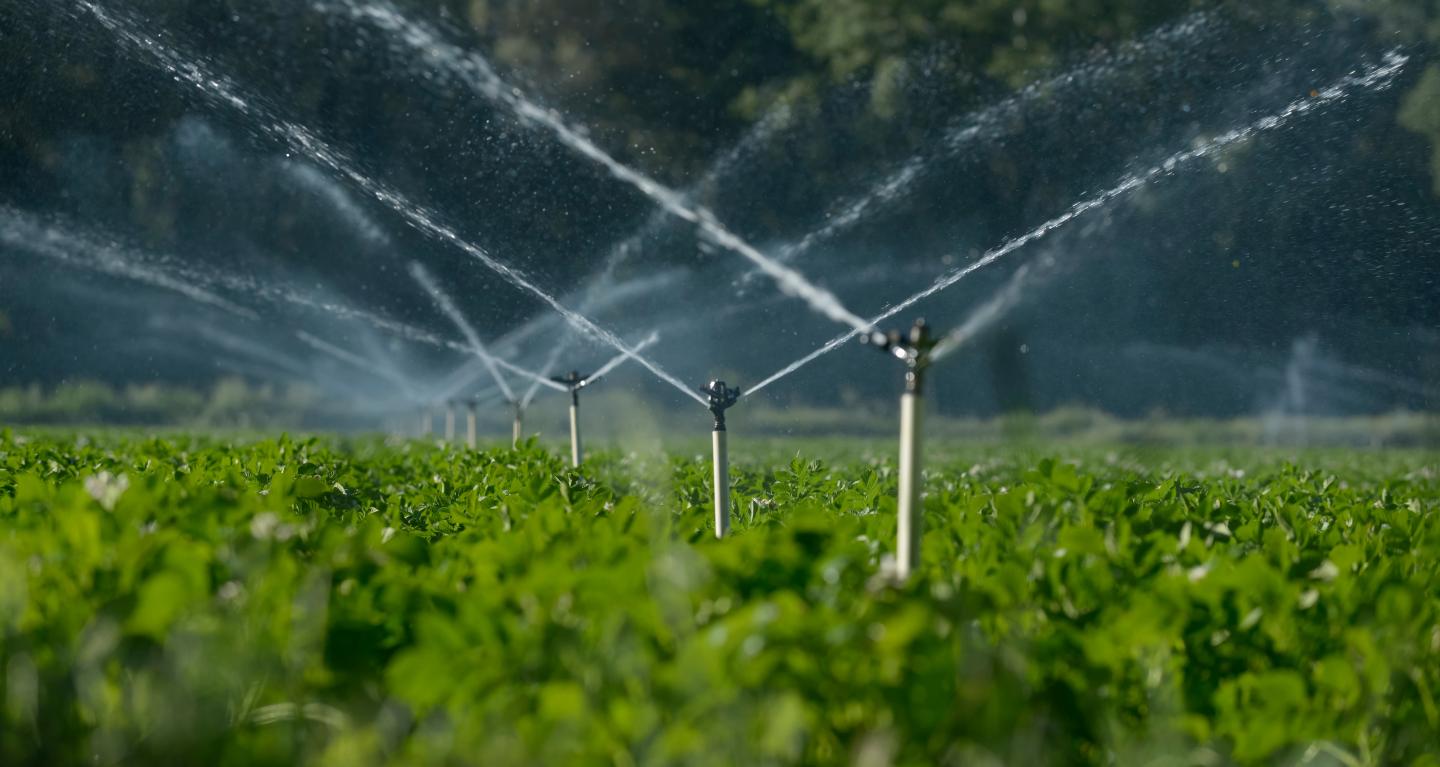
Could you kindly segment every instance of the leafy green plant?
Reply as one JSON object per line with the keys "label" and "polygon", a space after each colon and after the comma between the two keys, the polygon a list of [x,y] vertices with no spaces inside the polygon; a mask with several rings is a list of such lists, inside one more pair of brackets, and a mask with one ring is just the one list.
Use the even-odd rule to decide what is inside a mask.
{"label": "leafy green plant", "polygon": [[710,535],[709,465],[702,456],[642,459],[605,455],[578,472],[536,445],[479,452],[417,444],[287,439],[238,444],[203,439],[29,438],[0,437],[0,758],[5,764],[836,763],[1428,763],[1440,738],[1440,529],[1434,456],[1402,453],[1309,455],[1304,468],[1258,453],[1234,463],[1201,453],[948,456],[926,475],[924,569],[904,585],[877,575],[893,541],[895,475],[887,461],[846,459],[834,465],[803,456],[734,469],[735,527],[723,542]]}

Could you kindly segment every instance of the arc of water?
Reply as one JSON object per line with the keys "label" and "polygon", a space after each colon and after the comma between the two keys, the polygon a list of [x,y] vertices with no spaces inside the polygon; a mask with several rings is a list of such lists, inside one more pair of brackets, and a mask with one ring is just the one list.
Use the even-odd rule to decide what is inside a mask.
{"label": "arc of water", "polygon": [[358,232],[366,240],[380,247],[392,247],[394,242],[382,227],[370,218],[345,189],[335,184],[333,180],[315,167],[305,163],[285,159],[278,165],[291,180],[324,202]]}
{"label": "arc of water", "polygon": [[501,372],[496,358],[490,353],[474,328],[451,298],[439,285],[430,273],[420,263],[412,261],[408,267],[412,276],[430,296],[435,304],[456,326],[469,343],[474,354],[481,360],[506,399],[511,402],[515,401],[515,394]]}
{"label": "arc of water", "polygon": [[86,259],[77,257],[73,245],[77,236],[63,231],[55,225],[43,223],[8,206],[0,205],[0,216],[4,225],[0,227],[0,243],[70,265],[138,282],[180,294],[192,300],[246,319],[259,319],[253,310],[236,304],[160,268],[144,263],[139,258],[128,258],[117,245],[91,242],[84,250],[90,257]]}
{"label": "arc of water", "polygon": [[[925,289],[885,309],[869,321],[874,325],[955,284],[977,271],[1045,236],[1075,219],[1174,172],[1179,167],[1250,138],[1259,133],[1285,126],[1296,118],[1328,105],[1341,101],[1358,89],[1380,90],[1389,87],[1410,58],[1397,50],[1391,50],[1383,56],[1382,62],[1349,74],[1311,96],[1294,101],[1278,112],[1222,134],[1192,149],[1180,152],[1140,173],[1128,175],[1115,185],[1096,195],[1076,202],[1064,213],[1019,236],[992,249],[970,264],[947,272]],[[750,395],[780,380],[835,349],[861,332],[853,331],[838,335],[816,350],[785,367],[748,389],[745,394]]]}
{"label": "arc of water", "polygon": [[[633,295],[642,295],[668,285],[667,275],[653,275],[616,284],[613,277],[619,266],[641,251],[646,241],[657,234],[665,224],[675,220],[667,211],[655,208],[640,227],[610,248],[597,275],[589,280],[579,294],[577,309],[583,313],[599,311],[611,304],[622,304]],[[725,181],[745,156],[764,144],[790,124],[792,112],[787,105],[781,104],[772,109],[750,127],[742,138],[710,164],[703,176],[684,193],[686,199],[694,199],[707,189],[716,187]],[[509,332],[491,346],[498,348],[513,347],[552,327],[554,321],[564,322],[558,315],[546,315]],[[568,329],[560,332],[539,370],[541,376],[548,380],[562,354],[573,340]],[[521,396],[521,410],[528,408],[543,382],[536,378]],[[473,382],[480,372],[475,370],[468,382]]]}
{"label": "arc of water", "polygon": [[[1347,382],[1357,382],[1385,388],[1396,392],[1416,396],[1433,398],[1440,395],[1440,388],[1432,387],[1418,380],[1359,365],[1318,356],[1310,361],[1313,376],[1337,379]],[[1229,350],[1228,354],[1248,356],[1255,364],[1265,364],[1272,358],[1268,355],[1245,350]]]}
{"label": "arc of water", "polygon": [[613,333],[565,306],[540,288],[518,270],[495,258],[481,247],[463,238],[451,227],[441,222],[437,214],[408,200],[387,185],[361,173],[350,159],[302,126],[276,117],[270,109],[244,93],[230,80],[214,72],[197,57],[180,55],[179,51],[142,30],[131,17],[112,12],[90,0],[71,0],[126,46],[144,55],[177,80],[197,89],[206,98],[226,106],[255,121],[262,131],[342,177],[355,187],[397,213],[411,226],[426,236],[459,249],[499,275],[515,287],[537,298],[566,319],[572,326],[614,347],[693,400],[704,404],[704,400],[675,376],[627,346]]}
{"label": "arc of water", "polygon": [[[249,362],[240,361],[231,356],[213,355],[210,359],[218,369],[267,381],[279,381],[294,385],[314,386],[316,382],[311,371],[295,371],[272,364],[261,358],[255,358]],[[343,395],[359,399],[365,396],[365,390],[356,382],[341,378],[323,383],[325,387],[333,386],[341,390]],[[382,414],[397,409],[393,407],[376,407],[372,401],[366,409],[372,414]],[[407,401],[407,407],[414,404]]]}
{"label": "arc of water", "polygon": [[[557,364],[561,354],[568,348],[570,338],[567,332],[553,345],[539,371],[540,375],[545,379],[549,379]],[[536,378],[523,394],[520,403],[520,409],[525,411],[533,400],[543,382],[540,378]]]}
{"label": "arc of water", "polygon": [[271,366],[285,371],[294,376],[305,377],[309,372],[303,363],[289,355],[206,323],[201,323],[193,327],[194,332],[202,338],[231,352],[247,356]]}
{"label": "arc of water", "polygon": [[[1285,371],[1274,367],[1270,362],[1248,361],[1237,364],[1233,359],[1225,359],[1212,352],[1173,345],[1141,342],[1127,345],[1120,354],[1131,359],[1147,356],[1159,356],[1165,358],[1166,363],[1205,368],[1212,373],[1246,385],[1261,383],[1268,385],[1284,385],[1288,377]],[[1373,403],[1373,398],[1342,385],[1325,382],[1311,382],[1314,386],[1326,396],[1353,406],[1364,407]]]}
{"label": "arc of water", "polygon": [[[501,358],[495,358],[496,364],[514,373],[535,383],[560,391],[568,390],[562,385],[546,379],[538,373],[521,367]],[[516,401],[512,392],[505,393],[505,398],[512,403]],[[628,353],[622,352],[620,356],[629,358]],[[642,351],[637,347],[631,347],[637,352]]]}
{"label": "arc of water", "polygon": [[947,130],[937,148],[923,151],[909,158],[879,183],[860,196],[836,206],[834,214],[827,216],[826,222],[797,241],[781,248],[776,255],[777,260],[788,262],[842,233],[872,214],[905,198],[930,164],[955,157],[1002,132],[1004,128],[1025,116],[1027,107],[1060,89],[1103,80],[1117,71],[1117,64],[1138,62],[1151,64],[1151,60],[1181,62],[1184,54],[1211,37],[1220,27],[1212,13],[1202,11],[1191,14],[1176,22],[1162,26],[1137,40],[1126,43],[1109,55],[1087,61],[1053,77],[1032,83],[991,105],[970,114]]}
{"label": "arc of water", "polygon": [[[695,199],[704,189],[716,187],[725,180],[745,155],[767,142],[790,123],[792,112],[787,105],[782,104],[769,111],[748,129],[742,138],[710,164],[701,179],[684,192],[686,199]],[[579,307],[582,312],[598,310],[601,293],[624,294],[625,290],[612,290],[614,275],[619,266],[642,249],[645,243],[673,218],[665,210],[655,209],[640,227],[610,248],[605,257],[599,274],[588,281],[582,292]],[[561,355],[571,342],[570,332],[562,332],[540,368],[540,374],[548,379]],[[502,338],[502,343],[520,343],[541,328],[538,324],[524,326]],[[541,383],[537,380],[530,385],[522,396],[521,409],[526,409],[538,391]],[[642,289],[650,289],[648,282]]]}
{"label": "arc of water", "polygon": [[429,398],[433,401],[448,401],[455,398],[463,391],[470,390],[478,397],[480,392],[490,390],[477,388],[474,384],[477,379],[475,375],[477,369],[484,366],[477,360],[472,357],[453,369],[443,378],[438,381],[434,381],[429,388]]}
{"label": "arc of water", "polygon": [[[599,379],[613,370],[621,364],[626,361],[627,357],[623,355],[615,355],[590,375],[589,380],[593,381]],[[659,341],[659,332],[652,332],[650,335],[638,344],[637,348],[647,348],[655,343]]]}
{"label": "arc of water", "polygon": [[1027,284],[1032,278],[1033,267],[1027,264],[1020,267],[1001,289],[970,314],[962,324],[942,338],[930,352],[930,364],[937,363],[969,344],[972,340],[1020,302]]}
{"label": "arc of water", "polygon": [[215,271],[201,271],[173,259],[131,249],[85,230],[74,222],[60,219],[48,224],[38,216],[0,205],[0,239],[19,248],[52,258],[65,265],[80,268],[98,268],[106,273],[168,289],[201,304],[236,307],[231,313],[247,319],[258,317],[255,311],[222,298],[214,291],[225,290],[248,294],[269,304],[288,304],[342,319],[359,321],[403,339],[436,347],[467,349],[463,344],[446,340],[424,330],[369,312],[335,302],[304,295],[248,277]]}
{"label": "arc of water", "polygon": [[[46,230],[52,232],[46,241],[52,245],[45,253],[67,264],[84,265],[88,263],[71,255],[70,251],[88,253],[93,260],[113,264],[116,275],[140,280],[143,274],[151,283],[164,286],[184,285],[192,289],[178,292],[194,300],[211,303],[203,298],[212,295],[208,289],[216,287],[249,293],[268,302],[287,303],[342,319],[358,321],[407,341],[473,354],[473,346],[439,337],[422,329],[369,312],[331,301],[318,300],[249,278],[215,272],[203,273],[155,256],[127,250],[120,251],[118,245],[103,243],[72,231]],[[532,381],[559,391],[566,391],[565,387],[550,380],[545,376],[492,356],[496,364]],[[0,223],[10,223],[24,231],[35,231],[36,220],[27,215],[0,205]],[[467,379],[447,391],[446,398],[453,396],[473,379]],[[212,336],[211,340],[222,345],[234,345],[235,337],[226,342]],[[20,237],[13,244],[28,247],[29,240]],[[0,228],[0,235],[14,231]],[[259,316],[247,308],[248,316]]]}
{"label": "arc of water", "polygon": [[695,225],[720,246],[742,256],[774,280],[781,291],[800,299],[823,316],[861,331],[872,329],[866,321],[846,308],[834,294],[814,284],[799,272],[765,255],[722,224],[707,208],[689,205],[680,193],[615,159],[578,130],[567,123],[556,110],[540,107],[517,88],[506,83],[483,56],[449,43],[434,28],[404,16],[397,7],[383,0],[317,0],[316,7],[328,11],[338,9],[357,20],[369,23],[394,36],[429,63],[470,87],[475,93],[511,111],[524,125],[545,128],[572,150],[605,168],[612,176],[630,185],[669,213]]}
{"label": "arc of water", "polygon": [[[567,344],[562,340],[552,350],[540,372],[518,403],[520,411],[526,410],[536,394],[541,385],[562,392],[568,392],[569,388],[550,379],[549,375],[557,364],[561,352],[566,348]],[[615,369],[618,365],[630,358],[625,354],[617,354],[590,375],[589,380],[596,380]],[[637,351],[642,351],[657,342],[659,338],[658,332],[652,332],[649,336],[634,346]]]}
{"label": "arc of water", "polygon": [[[41,253],[70,265],[85,267],[103,264],[107,273],[173,290],[190,299],[207,304],[221,300],[208,290],[214,286],[251,293],[267,301],[289,303],[343,319],[359,321],[408,341],[465,352],[474,350],[470,346],[441,338],[418,328],[341,304],[314,299],[250,279],[219,273],[202,274],[194,269],[171,263],[167,259],[124,249],[117,244],[100,242],[70,227],[43,228],[37,219],[11,208],[0,206],[1,241]],[[195,331],[211,342],[235,352],[261,359],[298,375],[302,366],[278,353],[212,327],[201,325]],[[306,333],[301,340],[314,347],[317,342],[325,345],[323,351],[352,365],[369,365],[364,359]],[[566,388],[545,377],[498,359],[498,364],[548,387],[564,392]],[[242,307],[244,317],[259,317],[252,310]],[[392,374],[385,379],[392,384],[402,380]],[[74,252],[89,254],[89,259],[78,258]],[[413,394],[413,387],[406,381],[405,388]],[[457,387],[445,396],[450,397],[462,387]],[[43,248],[35,247],[36,242],[45,243]],[[36,232],[44,236],[28,237]]]}
{"label": "arc of water", "polygon": [[363,371],[394,385],[411,401],[420,402],[420,397],[409,381],[385,367],[375,365],[374,362],[302,330],[295,333],[296,338],[315,349],[345,363],[358,370]]}
{"label": "arc of water", "polygon": [[1346,380],[1360,381],[1419,397],[1434,398],[1440,395],[1440,388],[1430,386],[1420,381],[1402,376],[1393,375],[1362,366],[1321,359],[1315,362],[1319,374],[1333,376]]}
{"label": "arc of water", "polygon": [[211,363],[220,370],[267,381],[272,381],[278,378],[283,381],[294,384],[308,383],[308,379],[301,377],[290,371],[276,368],[257,362],[241,362],[229,357],[215,355],[210,358]]}
{"label": "arc of water", "polygon": [[[616,307],[633,307],[636,299],[644,294],[673,284],[673,273],[661,273],[614,284],[607,290],[599,290],[593,285],[581,289],[571,302],[583,313],[593,316]],[[558,316],[550,312],[535,317],[503,335],[491,345],[498,351],[507,351],[512,356],[519,357],[525,350],[536,348],[535,338],[552,331],[558,339],[548,344],[553,353],[559,347],[576,343],[578,334]]]}
{"label": "arc of water", "polygon": [[[782,104],[768,112],[747,130],[743,138],[711,164],[699,181],[682,193],[684,199],[693,200],[705,189],[717,186],[749,151],[766,142],[789,123],[792,113],[788,106]],[[607,251],[599,276],[591,281],[586,293],[586,299],[593,297],[595,291],[608,287],[617,268],[643,248],[646,241],[657,234],[673,217],[665,209],[656,209],[649,215],[641,226]]]}
{"label": "arc of water", "polygon": [[[638,281],[644,284],[625,283],[620,286],[613,286],[614,274],[621,264],[640,251],[646,241],[653,236],[668,222],[674,220],[667,211],[655,209],[642,225],[608,250],[599,274],[587,282],[578,305],[581,311],[594,311],[600,308],[602,294],[610,294],[611,300],[619,299],[631,288],[643,293],[664,282]],[[792,113],[789,107],[782,104],[772,109],[748,129],[743,137],[709,166],[701,179],[684,192],[685,199],[693,199],[705,189],[715,187],[724,181],[745,155],[762,145],[789,124]],[[562,332],[540,368],[540,374],[547,378],[557,365],[560,356],[571,342],[570,333]],[[518,344],[549,325],[532,322],[503,337],[501,343]],[[532,383],[522,396],[521,409],[526,409],[538,391],[540,384],[538,380]]]}

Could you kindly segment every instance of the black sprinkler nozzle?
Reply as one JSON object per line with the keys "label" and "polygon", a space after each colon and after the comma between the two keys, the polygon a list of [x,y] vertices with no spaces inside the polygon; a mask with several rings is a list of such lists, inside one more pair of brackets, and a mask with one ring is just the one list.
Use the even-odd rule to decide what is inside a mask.
{"label": "black sprinkler nozzle", "polygon": [[587,375],[583,375],[573,370],[564,376],[552,377],[551,380],[567,387],[572,397],[572,402],[578,404],[578,394],[579,390],[594,382],[593,374]]}
{"label": "black sprinkler nozzle", "polygon": [[905,363],[907,367],[906,378],[906,391],[918,392],[923,379],[923,374],[930,361],[929,355],[938,342],[932,335],[928,326],[923,319],[917,319],[908,333],[897,330],[886,332],[875,330],[861,336],[862,343],[873,346]]}
{"label": "black sprinkler nozzle", "polygon": [[742,392],[738,387],[728,387],[722,380],[714,380],[699,388],[699,391],[708,397],[708,407],[714,418],[714,431],[726,431],[725,412],[737,402]]}
{"label": "black sprinkler nozzle", "polygon": [[550,377],[552,381],[566,386],[573,391],[584,387],[593,382],[593,377],[590,375],[583,375],[573,370],[564,376]]}

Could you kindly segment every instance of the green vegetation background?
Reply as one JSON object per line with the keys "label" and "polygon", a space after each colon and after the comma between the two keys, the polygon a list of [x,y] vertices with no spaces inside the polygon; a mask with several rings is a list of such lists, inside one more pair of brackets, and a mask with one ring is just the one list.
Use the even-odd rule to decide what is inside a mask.
{"label": "green vegetation background", "polygon": [[[955,86],[946,97],[960,103],[1016,88],[1092,48],[1117,44],[1198,9],[1223,7],[1229,15],[1258,25],[1363,20],[1384,43],[1440,40],[1440,10],[1424,0],[707,0],[703,2],[632,0],[621,5],[590,0],[409,0],[398,4],[445,23],[501,65],[596,133],[622,156],[664,179],[682,178],[705,166],[747,126],[776,105],[809,106],[835,85],[858,85],[870,104],[855,117],[877,127],[909,121],[906,83],[921,65]],[[162,243],[184,207],[147,168],[157,164],[167,136],[152,132],[189,109],[184,93],[153,94],[152,119],[126,125],[96,106],[114,98],[116,84],[106,76],[115,64],[109,51],[73,47],[54,60],[43,36],[11,34],[0,49],[0,71],[14,78],[17,98],[0,111],[0,160],[18,170],[52,168],[68,134],[79,129],[123,140],[133,188],[126,202],[149,235]],[[186,40],[200,51],[233,33],[231,19],[264,20],[268,2],[145,0],[137,5],[163,29],[185,29]],[[815,182],[805,189],[828,188],[890,153],[883,135],[860,124],[832,137],[817,134],[795,163]],[[285,100],[319,123],[364,94],[349,93],[349,84],[368,63],[339,57],[331,65],[284,72]],[[1430,64],[1396,116],[1405,127],[1440,145],[1440,68]],[[364,136],[381,147],[425,131],[408,110],[368,106]],[[275,49],[325,44],[323,16],[311,22],[276,24],[264,30]],[[0,0],[0,10],[21,12],[27,0]],[[729,124],[716,125],[716,115],[729,115]],[[59,193],[42,185],[29,193]],[[996,200],[997,211],[1017,201]]]}

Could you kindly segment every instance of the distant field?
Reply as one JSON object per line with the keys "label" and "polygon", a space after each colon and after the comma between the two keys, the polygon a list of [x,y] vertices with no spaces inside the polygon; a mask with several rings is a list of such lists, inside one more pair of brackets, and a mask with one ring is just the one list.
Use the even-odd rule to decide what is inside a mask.
{"label": "distant field", "polygon": [[1440,722],[1440,459],[1435,452],[1074,446],[983,448],[940,436],[929,443],[923,572],[902,586],[877,575],[894,539],[894,482],[891,441],[734,439],[734,534],[712,539],[704,448],[600,453],[578,472],[538,446],[480,452],[382,440],[253,441],[115,434],[20,436],[4,431],[0,448],[0,763],[9,764],[1004,764],[1435,764]]}

